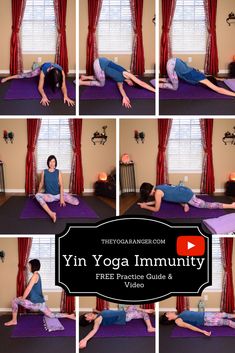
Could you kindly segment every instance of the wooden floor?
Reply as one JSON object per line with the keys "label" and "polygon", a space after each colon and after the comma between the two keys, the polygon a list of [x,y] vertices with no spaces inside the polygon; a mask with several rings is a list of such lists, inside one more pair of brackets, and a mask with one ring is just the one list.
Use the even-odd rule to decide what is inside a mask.
{"label": "wooden floor", "polygon": [[133,204],[137,202],[139,198],[139,194],[137,193],[125,193],[120,196],[120,215],[123,215]]}
{"label": "wooden floor", "polygon": [[[2,206],[10,197],[15,196],[25,196],[25,194],[23,193],[19,193],[15,194],[11,193],[7,193],[3,194],[0,194],[0,206]],[[116,208],[116,203],[115,199],[106,198],[106,197],[97,196],[97,199],[99,199],[114,209]],[[93,196],[93,194],[84,194],[84,196]]]}

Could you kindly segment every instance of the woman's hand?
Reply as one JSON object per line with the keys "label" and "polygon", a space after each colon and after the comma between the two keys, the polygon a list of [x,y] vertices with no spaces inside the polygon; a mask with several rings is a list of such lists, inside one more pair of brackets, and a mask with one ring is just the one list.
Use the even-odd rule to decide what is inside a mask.
{"label": "woman's hand", "polygon": [[68,97],[66,95],[64,98],[64,104],[68,103],[66,104],[69,106],[75,106],[75,102]]}
{"label": "woman's hand", "polygon": [[64,199],[60,199],[60,206],[62,207],[66,207],[66,203],[65,203]]}
{"label": "woman's hand", "polygon": [[79,343],[79,348],[81,349],[86,348],[87,345],[87,341],[84,339],[82,339]]}
{"label": "woman's hand", "polygon": [[136,203],[141,207],[139,208],[144,208],[142,209],[146,208],[146,206],[147,204],[143,202],[141,203]]}
{"label": "woman's hand", "polygon": [[125,106],[123,107],[130,109],[128,108],[132,108],[132,107],[130,103],[130,99],[126,96],[124,97],[123,98],[122,102],[122,106]]}
{"label": "woman's hand", "polygon": [[43,97],[40,102],[40,104],[42,104],[44,106],[49,106],[50,102],[50,101],[47,97]]}
{"label": "woman's hand", "polygon": [[203,334],[206,336],[211,336],[211,330],[210,332],[205,330],[203,330]]}

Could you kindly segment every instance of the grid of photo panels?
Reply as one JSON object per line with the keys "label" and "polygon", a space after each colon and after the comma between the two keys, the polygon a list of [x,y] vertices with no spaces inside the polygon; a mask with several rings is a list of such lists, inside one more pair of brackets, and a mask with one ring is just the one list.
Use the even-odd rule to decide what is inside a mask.
{"label": "grid of photo panels", "polygon": [[[188,353],[232,351],[235,340],[235,131],[235,0],[1,0],[0,7],[0,135],[0,347],[4,347],[4,353],[111,353]],[[55,285],[55,235],[63,232],[67,224],[93,223],[118,216],[152,216],[171,224],[198,225],[206,233],[212,235],[212,285],[204,289],[199,297],[174,296],[156,303],[126,305],[92,296],[70,297],[62,288]]]}

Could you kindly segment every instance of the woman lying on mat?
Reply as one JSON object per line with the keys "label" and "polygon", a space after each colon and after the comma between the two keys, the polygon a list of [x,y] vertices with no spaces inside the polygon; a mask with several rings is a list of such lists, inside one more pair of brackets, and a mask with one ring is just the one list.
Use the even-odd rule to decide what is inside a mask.
{"label": "woman lying on mat", "polygon": [[[51,211],[47,204],[48,203],[56,201],[60,201],[60,206],[64,207],[66,206],[66,202],[72,205],[76,206],[80,203],[78,199],[69,194],[64,192],[61,172],[57,168],[56,170],[57,164],[57,160],[54,155],[50,155],[47,160],[48,169],[46,169],[42,172],[38,192],[35,196],[37,200],[45,211],[46,211],[51,218],[54,223],[56,222],[56,213]],[[45,192],[43,194],[42,191],[44,185]]]}
{"label": "woman lying on mat", "polygon": [[207,326],[228,326],[235,329],[235,321],[230,320],[235,318],[235,314],[229,314],[222,312],[198,312],[190,311],[186,310],[179,314],[177,314],[174,312],[167,312],[163,314],[160,318],[160,323],[166,325],[174,323],[178,326],[184,328],[201,333],[207,336],[211,336],[211,331],[203,330],[197,327],[202,325]]}
{"label": "woman lying on mat", "polygon": [[150,319],[149,314],[154,314],[155,310],[153,309],[146,309],[138,308],[134,305],[126,307],[128,308],[124,310],[104,310],[100,312],[96,312],[86,313],[80,316],[79,323],[82,326],[87,326],[93,322],[93,328],[86,337],[81,340],[79,344],[79,349],[87,347],[87,342],[96,334],[100,326],[107,326],[115,324],[118,325],[124,325],[128,322],[134,319],[143,319],[146,325],[148,332],[155,332],[155,328],[153,327]]}
{"label": "woman lying on mat", "polygon": [[46,305],[45,300],[43,296],[42,289],[42,284],[40,274],[38,273],[41,265],[39,259],[34,259],[29,261],[28,266],[29,270],[33,275],[29,281],[27,286],[22,297],[19,297],[12,300],[12,319],[4,324],[7,326],[17,325],[17,319],[18,307],[19,305],[29,310],[34,311],[38,311],[42,312],[46,316],[52,318],[67,318],[75,320],[75,314],[59,313],[55,313],[57,314],[52,313],[50,309]]}
{"label": "woman lying on mat", "polygon": [[[169,202],[181,204],[185,212],[189,212],[189,205],[197,208],[218,209],[235,209],[235,202],[228,204],[221,203],[217,202],[208,202],[201,199],[196,196],[190,188],[180,185],[171,185],[165,184],[154,186],[149,183],[143,183],[140,188],[140,192],[141,200],[138,204],[141,208],[146,209],[153,212],[158,212],[160,209],[162,200]],[[154,201],[147,202],[149,196],[153,196],[156,200]]]}
{"label": "woman lying on mat", "polygon": [[159,79],[159,88],[173,90],[177,90],[179,86],[179,79],[180,79],[192,85],[196,85],[200,83],[206,86],[212,90],[220,94],[235,97],[235,93],[227,89],[217,86],[217,80],[224,81],[221,79],[217,79],[212,76],[207,76],[198,70],[194,68],[188,66],[185,62],[178,58],[170,58],[167,63],[167,70],[168,78],[163,78]]}
{"label": "woman lying on mat", "polygon": [[66,83],[65,74],[61,66],[54,64],[50,62],[47,62],[42,65],[34,70],[30,72],[20,74],[7,77],[2,79],[1,82],[3,83],[13,79],[30,78],[34,77],[39,76],[38,90],[42,98],[40,102],[44,106],[49,106],[50,100],[48,99],[44,90],[45,79],[48,83],[54,93],[58,87],[60,88],[63,94],[64,103],[70,106],[75,106],[75,102],[68,97]]}
{"label": "woman lying on mat", "polygon": [[117,64],[106,58],[103,57],[95,60],[93,65],[94,69],[94,76],[81,75],[79,82],[80,85],[89,86],[94,86],[103,87],[105,84],[105,79],[106,77],[110,78],[117,83],[118,88],[122,97],[122,105],[127,108],[131,108],[130,100],[127,95],[123,87],[123,83],[124,81],[130,86],[136,85],[153,92],[155,92],[155,88],[143,81],[139,79],[134,75],[121,66]]}

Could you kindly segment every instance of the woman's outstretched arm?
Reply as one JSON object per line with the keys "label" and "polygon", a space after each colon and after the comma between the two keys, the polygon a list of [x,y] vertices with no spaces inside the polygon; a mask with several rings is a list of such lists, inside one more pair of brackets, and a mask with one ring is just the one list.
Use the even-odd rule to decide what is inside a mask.
{"label": "woman's outstretched arm", "polygon": [[131,109],[131,105],[130,100],[126,94],[126,93],[123,87],[123,83],[122,82],[118,82],[117,85],[120,92],[122,96],[122,105],[129,109],[130,107]]}
{"label": "woman's outstretched arm", "polygon": [[214,91],[220,94],[226,95],[229,96],[235,97],[235,92],[233,92],[227,89],[220,87],[219,87],[215,85],[207,79],[203,79],[205,80],[202,80],[199,82],[205,85]]}
{"label": "woman's outstretched arm", "polygon": [[61,206],[65,207],[66,205],[65,201],[64,200],[64,190],[62,176],[61,172],[59,172],[59,178],[60,194],[60,206]]}
{"label": "woman's outstretched arm", "polygon": [[96,319],[95,320],[93,328],[89,333],[89,334],[85,336],[86,337],[82,339],[79,343],[79,348],[82,349],[86,347],[87,345],[88,340],[90,340],[96,333],[99,329],[100,325],[102,321],[102,317],[101,316]]}
{"label": "woman's outstretched arm", "polygon": [[146,209],[153,212],[157,212],[159,211],[161,206],[162,198],[164,194],[161,190],[156,190],[155,195],[155,199],[154,206],[149,206],[148,203],[144,202],[145,203],[138,203],[138,204],[141,208]]}
{"label": "woman's outstretched arm", "polygon": [[43,170],[41,174],[40,181],[38,191],[38,193],[41,193],[44,185],[44,172]]}
{"label": "woman's outstretched arm", "polygon": [[137,84],[145,89],[149,90],[150,91],[155,93],[155,91],[156,91],[154,87],[153,87],[147,83],[137,78],[136,76],[129,72],[125,71],[124,70],[123,75],[124,77],[128,79],[130,79]]}
{"label": "woman's outstretched arm", "polygon": [[62,85],[61,89],[63,94],[64,100],[65,105],[67,103],[68,106],[74,106],[75,104],[75,102],[68,97],[67,91],[66,80],[64,71],[62,71],[62,76],[63,78]]}
{"label": "woman's outstretched arm", "polygon": [[45,76],[43,72],[41,70],[39,78],[38,90],[42,98],[40,102],[43,106],[49,106],[50,102],[50,101],[47,97],[45,93],[44,88]]}

